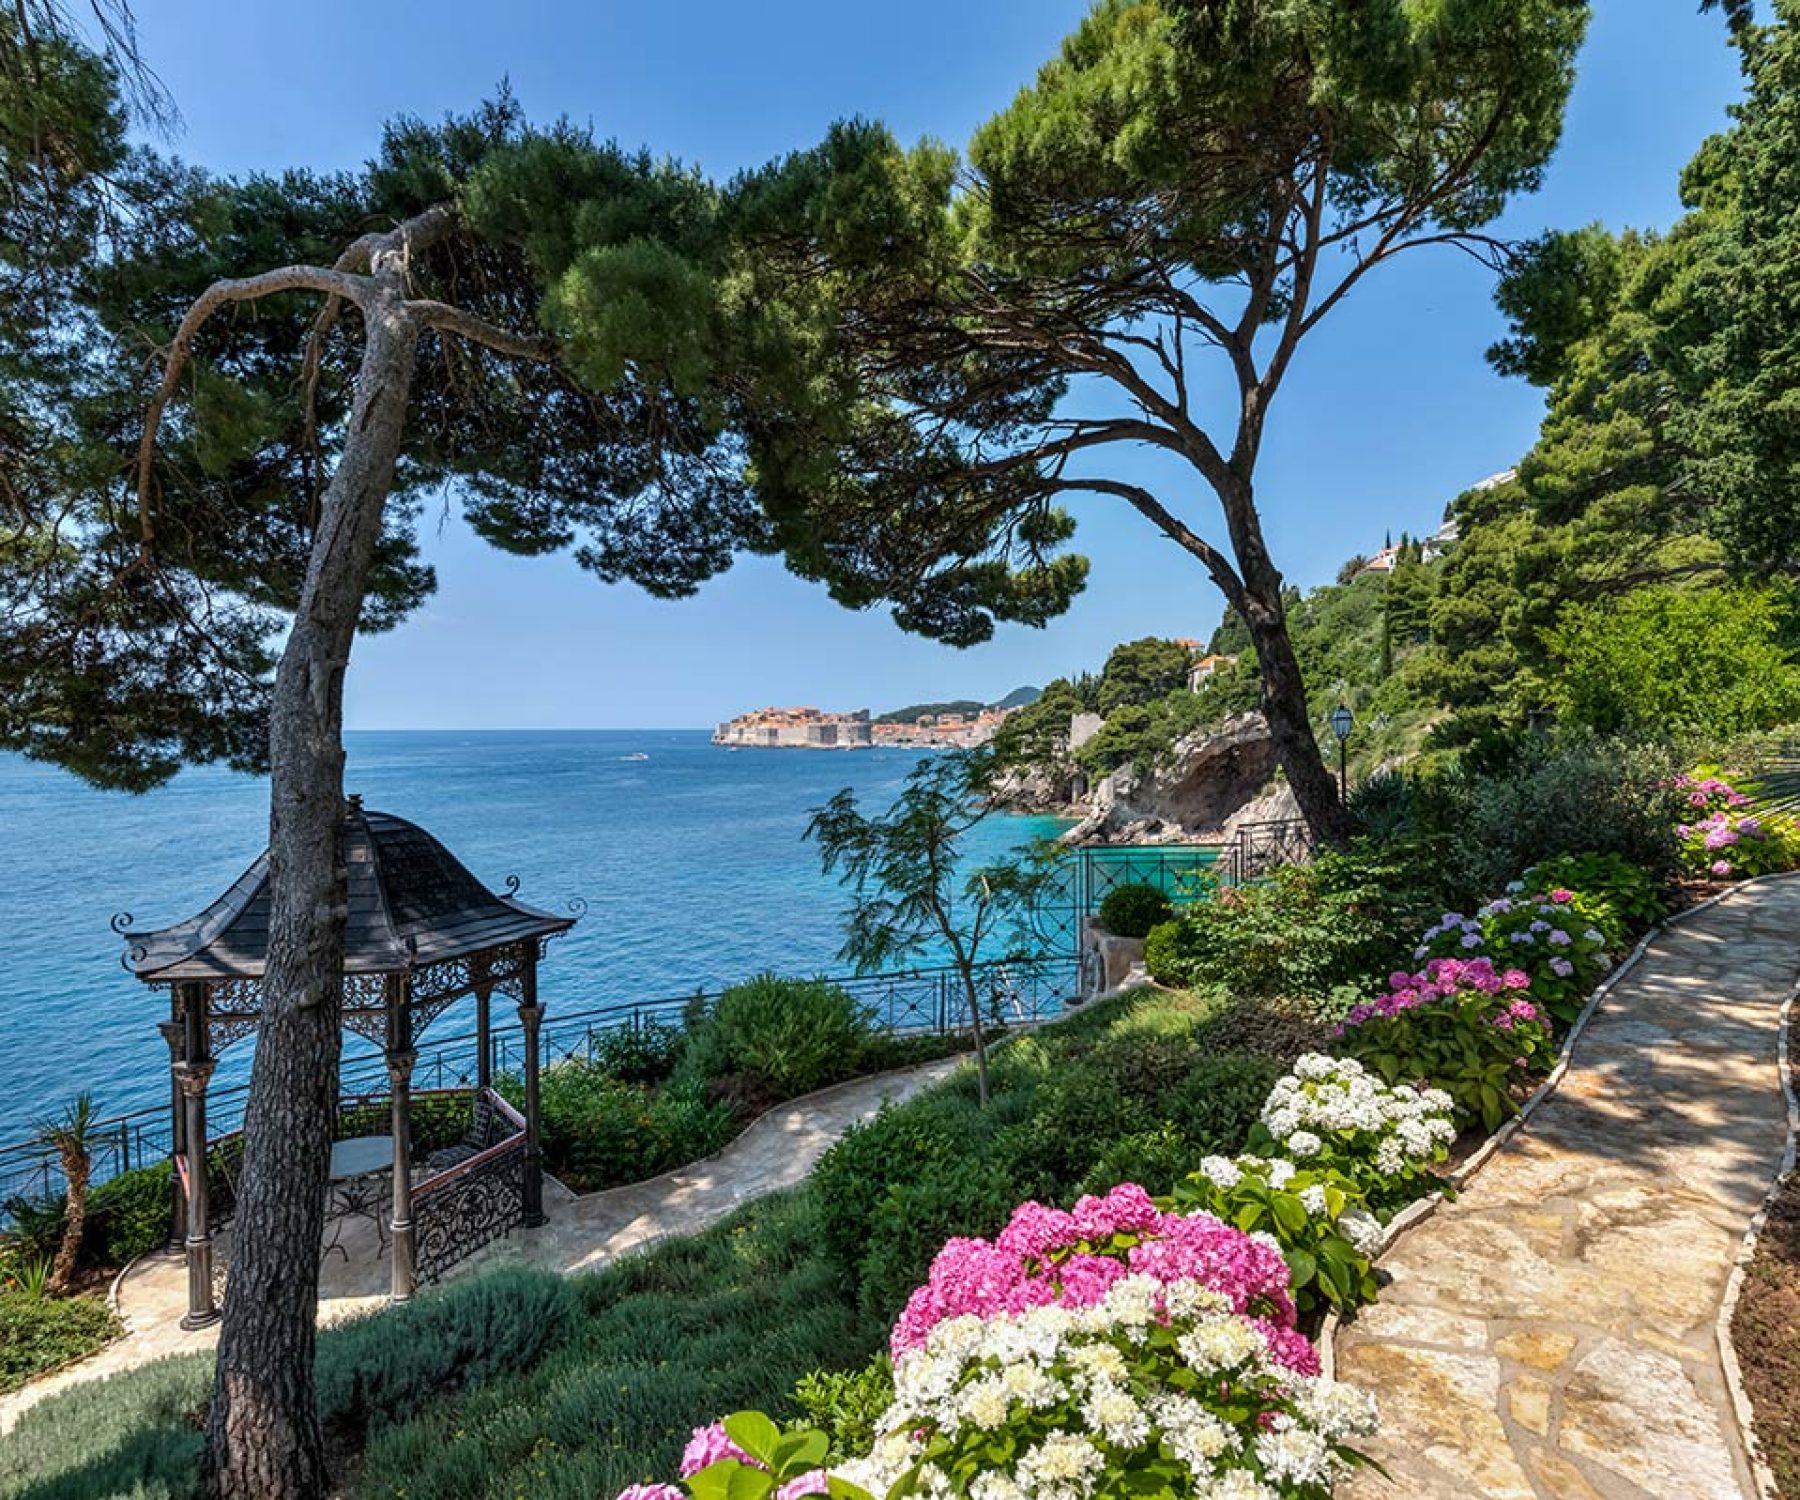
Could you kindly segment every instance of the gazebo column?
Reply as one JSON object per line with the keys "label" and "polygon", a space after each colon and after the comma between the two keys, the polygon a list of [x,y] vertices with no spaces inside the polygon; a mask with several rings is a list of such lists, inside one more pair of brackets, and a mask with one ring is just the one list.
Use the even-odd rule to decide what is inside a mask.
{"label": "gazebo column", "polygon": [[492,1064],[491,999],[492,992],[491,963],[487,953],[480,953],[471,960],[471,970],[476,1001],[476,1031],[477,1051],[475,1084],[478,1091],[490,1088],[492,1084]]}
{"label": "gazebo column", "polygon": [[[171,1072],[171,1166],[185,1154],[185,1111],[179,1070],[184,1057],[184,1030],[180,1015],[179,998],[171,990],[173,1018],[158,1025],[169,1051]],[[185,1238],[187,1219],[187,1196],[183,1190],[180,1172],[172,1171],[170,1180],[171,1220],[170,1250],[179,1247]]]}
{"label": "gazebo column", "polygon": [[537,999],[537,955],[534,943],[522,976],[521,995],[518,1012],[523,1029],[526,1136],[522,1194],[523,1223],[526,1228],[535,1228],[547,1222],[543,1207],[540,1137],[540,1030],[544,1009]]}
{"label": "gazebo column", "polygon": [[412,1209],[412,1147],[410,1121],[411,1081],[418,1054],[411,1044],[410,981],[403,975],[388,978],[388,1045],[386,1064],[390,1087],[390,1113],[394,1152],[392,1179],[391,1259],[391,1301],[402,1302],[410,1300],[416,1288],[416,1232]]}
{"label": "gazebo column", "polygon": [[184,1104],[184,1141],[188,1183],[185,1246],[188,1283],[188,1309],[179,1326],[191,1330],[209,1326],[220,1318],[213,1291],[214,1256],[209,1216],[208,1141],[206,1118],[206,1092],[215,1065],[210,1055],[206,988],[198,983],[187,985],[183,1005],[184,1057],[175,1069]]}

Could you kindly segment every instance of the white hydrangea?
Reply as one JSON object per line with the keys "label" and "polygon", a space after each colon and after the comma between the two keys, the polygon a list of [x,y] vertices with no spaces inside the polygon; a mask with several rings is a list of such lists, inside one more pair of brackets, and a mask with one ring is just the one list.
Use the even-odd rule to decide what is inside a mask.
{"label": "white hydrangea", "polygon": [[1264,1347],[1260,1336],[1252,1326],[1241,1319],[1229,1317],[1213,1317],[1201,1321],[1177,1339],[1176,1346],[1183,1360],[1199,1374],[1208,1374],[1233,1369],[1258,1355]]}
{"label": "white hydrangea", "polygon": [[1246,1470],[1230,1470],[1196,1490],[1197,1500],[1280,1500],[1280,1492],[1263,1483]]}
{"label": "white hydrangea", "polygon": [[1270,1428],[1256,1438],[1256,1451],[1267,1478],[1291,1485],[1321,1485],[1329,1482],[1334,1468],[1333,1456],[1329,1445],[1319,1434],[1294,1422],[1291,1417],[1277,1416]]}
{"label": "white hydrangea", "polygon": [[1330,1152],[1329,1142],[1356,1153],[1375,1148],[1379,1170],[1391,1174],[1435,1159],[1438,1148],[1454,1140],[1451,1099],[1442,1091],[1387,1086],[1355,1061],[1314,1053],[1297,1058],[1292,1071],[1276,1081],[1265,1102],[1260,1118],[1272,1136],[1293,1156],[1306,1161]]}
{"label": "white hydrangea", "polygon": [[1377,1429],[1377,1408],[1373,1396],[1356,1386],[1322,1377],[1314,1377],[1296,1383],[1295,1404],[1303,1419],[1318,1429],[1327,1439],[1340,1442],[1372,1435]]}
{"label": "white hydrangea", "polygon": [[1017,1480],[1026,1493],[1044,1500],[1071,1500],[1091,1493],[1097,1476],[1106,1468],[1105,1456],[1090,1439],[1074,1434],[1056,1432],[1049,1435],[1020,1459],[1016,1469]]}
{"label": "white hydrangea", "polygon": [[1324,1185],[1315,1183],[1301,1190],[1299,1200],[1310,1216],[1317,1217],[1325,1215],[1328,1211],[1327,1195]]}
{"label": "white hydrangea", "polygon": [[[1372,1430],[1373,1406],[1356,1392],[1279,1367],[1264,1332],[1220,1294],[1191,1279],[1165,1283],[1131,1274],[1116,1282],[1096,1306],[1082,1310],[1038,1309],[963,1323],[895,1361],[896,1399],[877,1425],[881,1436],[866,1457],[836,1467],[833,1473],[879,1496],[911,1472],[923,1500],[952,1500],[959,1487],[969,1500],[1091,1500],[1121,1474],[1124,1454],[1159,1449],[1188,1472],[1188,1494],[1246,1500],[1332,1485],[1347,1468],[1338,1451],[1345,1437]],[[1174,1346],[1146,1339],[1141,1327],[1167,1324]],[[1260,1420],[1232,1391],[1263,1403]],[[967,1475],[978,1470],[964,1487],[951,1484],[950,1472]],[[941,1451],[932,1464],[921,1462],[932,1445]],[[996,1463],[993,1453],[1016,1453]]]}
{"label": "white hydrangea", "polygon": [[1181,1394],[1152,1398],[1151,1409],[1169,1451],[1200,1480],[1211,1479],[1218,1458],[1238,1449],[1232,1430],[1197,1401]]}
{"label": "white hydrangea", "polygon": [[1095,1382],[1083,1409],[1083,1416],[1089,1428],[1117,1448],[1129,1449],[1144,1445],[1150,1434],[1149,1419],[1142,1406],[1130,1393],[1108,1382]]}
{"label": "white hydrangea", "polygon": [[985,1431],[993,1431],[1004,1425],[1010,1412],[1013,1396],[1003,1381],[997,1376],[989,1376],[977,1380],[963,1389],[957,1403],[957,1411],[961,1418]]}
{"label": "white hydrangea", "polygon": [[1200,1165],[1200,1173],[1221,1189],[1230,1190],[1238,1185],[1242,1177],[1240,1169],[1228,1158],[1218,1155],[1204,1157]]}
{"label": "white hydrangea", "polygon": [[1337,1220],[1337,1228],[1349,1241],[1358,1254],[1371,1258],[1381,1247],[1385,1232],[1376,1217],[1363,1209],[1347,1209]]}

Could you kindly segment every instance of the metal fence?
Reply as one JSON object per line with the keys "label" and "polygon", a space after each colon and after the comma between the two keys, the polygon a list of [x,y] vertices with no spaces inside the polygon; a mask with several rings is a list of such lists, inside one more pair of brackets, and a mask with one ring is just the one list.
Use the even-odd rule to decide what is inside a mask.
{"label": "metal fence", "polygon": [[[1124,884],[1151,883],[1180,905],[1203,898],[1218,884],[1258,879],[1276,866],[1309,859],[1312,844],[1303,821],[1249,824],[1227,845],[1099,846],[1073,851],[1060,863],[1036,914],[1032,957],[987,961],[977,968],[980,999],[993,1017],[1013,1024],[1044,1019],[1079,992],[1078,955],[1082,919],[1096,911],[1108,892]],[[966,1003],[956,969],[947,966],[833,979],[867,1007],[879,1028],[896,1032],[951,1031],[965,1024]],[[655,1025],[681,1027],[693,1006],[706,1007],[716,996],[703,991],[613,1004],[547,1017],[540,1035],[541,1064],[590,1056],[608,1035]],[[92,1130],[92,1181],[96,1186],[123,1172],[170,1158],[171,1115],[167,1106],[138,1110],[100,1122]],[[39,1201],[63,1190],[56,1154],[38,1142],[0,1146],[0,1224],[9,1217],[5,1204],[16,1199]],[[476,1035],[470,1032],[424,1044],[413,1078],[419,1090],[469,1088],[476,1081]],[[340,1092],[347,1096],[381,1094],[387,1086],[384,1060],[378,1055],[347,1059],[340,1068]],[[242,1085],[213,1091],[208,1098],[209,1128],[221,1136],[241,1129],[248,1090]],[[517,1073],[523,1069],[523,1030],[515,1024],[492,1032],[496,1074]]]}
{"label": "metal fence", "polygon": [[[950,966],[832,979],[866,1007],[878,1028],[895,1033],[955,1031],[967,1023],[959,972]],[[609,1036],[657,1025],[681,1028],[692,1010],[710,1005],[717,995],[699,989],[693,993],[610,1005],[547,1018],[540,1032],[541,1065],[590,1056]],[[976,967],[978,995],[988,1015],[1011,1025],[1039,1020],[1055,1013],[1076,990],[1073,952],[986,962]],[[139,1110],[97,1123],[92,1134],[92,1183],[96,1186],[129,1169],[169,1159],[172,1147],[171,1113],[165,1107]],[[23,1142],[0,1149],[0,1223],[10,1216],[5,1204],[18,1199],[40,1201],[62,1192],[63,1178],[55,1153],[38,1142]],[[422,1090],[470,1088],[476,1080],[477,1038],[472,1032],[423,1043],[413,1075],[415,1087]],[[377,1056],[346,1060],[340,1071],[340,1093],[345,1097],[386,1095],[385,1060]],[[226,1136],[241,1129],[248,1088],[244,1085],[212,1091],[208,1099],[209,1135]],[[492,1034],[496,1075],[523,1072],[523,1028],[495,1027]]]}

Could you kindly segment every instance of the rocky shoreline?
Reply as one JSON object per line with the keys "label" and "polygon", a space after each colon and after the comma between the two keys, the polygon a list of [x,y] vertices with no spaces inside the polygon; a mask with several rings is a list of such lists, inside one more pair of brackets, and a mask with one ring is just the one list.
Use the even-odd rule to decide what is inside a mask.
{"label": "rocky shoreline", "polygon": [[1269,730],[1260,713],[1247,713],[1178,740],[1168,761],[1143,770],[1128,764],[1090,784],[1073,761],[1038,766],[1010,777],[999,797],[1009,810],[1074,818],[1077,824],[1060,836],[1062,842],[1083,846],[1118,844],[1214,844],[1230,842],[1246,823],[1287,820],[1298,815],[1288,787],[1276,781],[1277,761]]}

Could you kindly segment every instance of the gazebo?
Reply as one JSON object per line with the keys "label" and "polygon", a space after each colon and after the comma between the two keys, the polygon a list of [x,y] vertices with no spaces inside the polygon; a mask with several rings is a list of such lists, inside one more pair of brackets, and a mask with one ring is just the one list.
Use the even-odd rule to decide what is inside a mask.
{"label": "gazebo", "polygon": [[[348,873],[348,913],[342,984],[343,1025],[384,1050],[391,1136],[391,1298],[402,1300],[468,1253],[517,1224],[532,1228],[544,1222],[539,1136],[539,1031],[544,1011],[537,994],[537,967],[546,942],[571,928],[575,917],[556,917],[515,899],[516,878],[501,896],[488,889],[437,840],[410,821],[365,809],[354,795],[346,804],[341,843]],[[241,1132],[209,1141],[206,1092],[219,1052],[257,1029],[268,946],[271,873],[267,851],[226,891],[196,917],[158,931],[132,932],[128,917],[114,924],[128,942],[127,967],[142,981],[170,992],[170,1019],[160,1025],[170,1053],[177,1226],[187,1260],[188,1306],[183,1327],[203,1327],[218,1319],[212,1233],[233,1206],[235,1175],[221,1168],[241,1151]],[[416,1182],[412,1145],[413,1073],[418,1035],[452,1003],[473,994],[477,1011],[476,1077],[469,1095],[470,1132],[447,1169]],[[497,993],[513,999],[524,1031],[523,1116],[494,1091],[491,999]]]}

